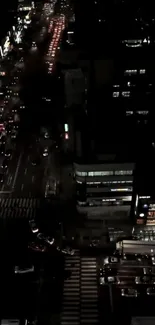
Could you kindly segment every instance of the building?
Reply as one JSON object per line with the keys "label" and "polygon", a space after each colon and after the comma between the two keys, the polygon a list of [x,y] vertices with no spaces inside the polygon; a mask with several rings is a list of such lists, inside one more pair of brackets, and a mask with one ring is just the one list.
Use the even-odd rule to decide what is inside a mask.
{"label": "building", "polygon": [[66,103],[67,107],[82,105],[84,104],[85,94],[85,79],[81,69],[70,69],[65,71],[64,70],[65,77],[64,75],[65,91],[65,95]]}
{"label": "building", "polygon": [[129,218],[131,207],[133,191],[133,182],[135,163],[127,163],[121,162],[117,163],[111,159],[107,162],[99,162],[95,164],[85,164],[75,163],[74,168],[76,183],[77,208],[80,213],[84,213],[90,216],[94,215],[95,216],[100,215],[106,219],[119,219],[123,218],[124,219]]}

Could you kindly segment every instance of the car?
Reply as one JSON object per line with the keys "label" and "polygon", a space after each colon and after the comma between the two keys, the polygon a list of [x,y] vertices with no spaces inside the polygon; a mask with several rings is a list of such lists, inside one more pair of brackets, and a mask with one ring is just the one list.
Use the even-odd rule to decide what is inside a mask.
{"label": "car", "polygon": [[100,277],[100,284],[103,284],[101,285],[106,284],[114,284],[115,283],[120,284],[120,281],[118,277],[116,276],[107,276],[103,277]]}
{"label": "car", "polygon": [[99,280],[99,284],[101,285],[105,285],[106,284],[105,279],[105,277],[100,277]]}
{"label": "car", "polygon": [[31,266],[27,265],[24,265],[26,266],[15,266],[14,271],[15,274],[20,274],[33,273],[34,271],[34,265],[29,265]]}
{"label": "car", "polygon": [[137,297],[138,295],[138,291],[136,289],[132,288],[122,288],[121,291],[121,296],[128,297]]}
{"label": "car", "polygon": [[0,174],[0,183],[3,183],[4,181],[4,176],[1,172]]}
{"label": "car", "polygon": [[111,264],[115,263],[119,263],[119,258],[115,256],[110,256],[112,257],[106,257],[103,262],[104,264],[104,265],[108,264],[112,263]]}
{"label": "car", "polygon": [[150,287],[146,289],[146,294],[150,296],[155,296],[155,287]]}
{"label": "car", "polygon": [[66,255],[71,255],[72,257],[75,253],[76,252],[72,249],[68,247],[64,248],[61,249],[58,245],[58,247],[56,249],[60,252]]}
{"label": "car", "polygon": [[136,276],[135,279],[135,283],[138,284],[144,284],[149,282],[150,281],[150,277],[149,276],[145,276],[139,277],[141,276]]}
{"label": "car", "polygon": [[155,264],[155,257],[153,256],[151,257],[152,263],[154,266]]}
{"label": "car", "polygon": [[36,224],[35,220],[29,220],[29,224],[32,232],[35,233],[39,232],[39,229]]}
{"label": "car", "polygon": [[143,274],[146,275],[150,275],[152,273],[152,269],[154,268],[144,267],[143,270]]}
{"label": "car", "polygon": [[40,233],[38,233],[37,236],[37,238],[45,242],[50,245],[53,245],[55,241],[55,239],[49,236],[45,236],[44,234]]}
{"label": "car", "polygon": [[41,252],[45,252],[46,251],[46,247],[43,245],[39,243],[33,242],[32,242],[28,244],[28,249],[33,250],[31,251]]}
{"label": "car", "polygon": [[45,149],[44,147],[43,156],[46,157],[47,157],[49,153],[48,150],[47,146]]}
{"label": "car", "polygon": [[2,163],[1,168],[6,169],[8,168],[8,163],[7,159],[4,159]]}
{"label": "car", "polygon": [[5,157],[10,158],[11,158],[12,152],[12,150],[11,149],[7,149],[5,153]]}

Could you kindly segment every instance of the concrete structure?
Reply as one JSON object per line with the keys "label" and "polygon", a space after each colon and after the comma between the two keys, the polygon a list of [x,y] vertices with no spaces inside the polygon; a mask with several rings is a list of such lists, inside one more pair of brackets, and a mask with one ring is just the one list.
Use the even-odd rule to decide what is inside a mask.
{"label": "concrete structure", "polygon": [[77,207],[79,212],[84,213],[88,215],[93,214],[96,216],[98,214],[108,219],[111,218],[121,218],[122,215],[124,219],[129,217],[130,212],[132,199],[133,187],[133,181],[134,163],[125,163],[105,162],[107,163],[89,164],[74,164],[74,169],[76,181]]}

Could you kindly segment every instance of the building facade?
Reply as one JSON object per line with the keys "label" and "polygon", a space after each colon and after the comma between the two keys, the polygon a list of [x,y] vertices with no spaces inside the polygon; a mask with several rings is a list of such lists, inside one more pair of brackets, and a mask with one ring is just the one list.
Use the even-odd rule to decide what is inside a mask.
{"label": "building facade", "polygon": [[76,192],[77,208],[79,212],[84,213],[88,215],[101,215],[106,218],[128,218],[130,213],[132,200],[133,188],[134,167],[135,167],[134,163],[122,163],[82,164],[78,164],[74,163],[74,168],[76,183]]}

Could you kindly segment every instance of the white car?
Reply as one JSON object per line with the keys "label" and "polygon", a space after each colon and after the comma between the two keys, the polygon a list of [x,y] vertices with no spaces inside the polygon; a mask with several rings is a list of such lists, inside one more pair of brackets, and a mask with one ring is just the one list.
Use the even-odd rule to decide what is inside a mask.
{"label": "white car", "polygon": [[104,265],[112,263],[113,264],[114,262],[114,264],[119,262],[119,259],[117,257],[113,256],[111,257],[106,257],[104,260]]}
{"label": "white car", "polygon": [[30,220],[29,223],[30,227],[32,232],[35,233],[39,232],[39,230],[36,224],[35,220]]}
{"label": "white car", "polygon": [[57,246],[57,250],[61,252],[66,255],[71,255],[72,257],[75,253],[76,252],[72,249],[68,247],[60,249],[62,248],[58,247]]}
{"label": "white car", "polygon": [[49,244],[49,245],[53,245],[55,241],[55,239],[49,236],[45,236],[41,233],[38,233],[37,236],[37,238]]}
{"label": "white car", "polygon": [[21,266],[15,266],[14,270],[15,274],[22,274],[33,273],[34,271],[34,265],[30,265],[32,266],[25,266],[19,267]]}

